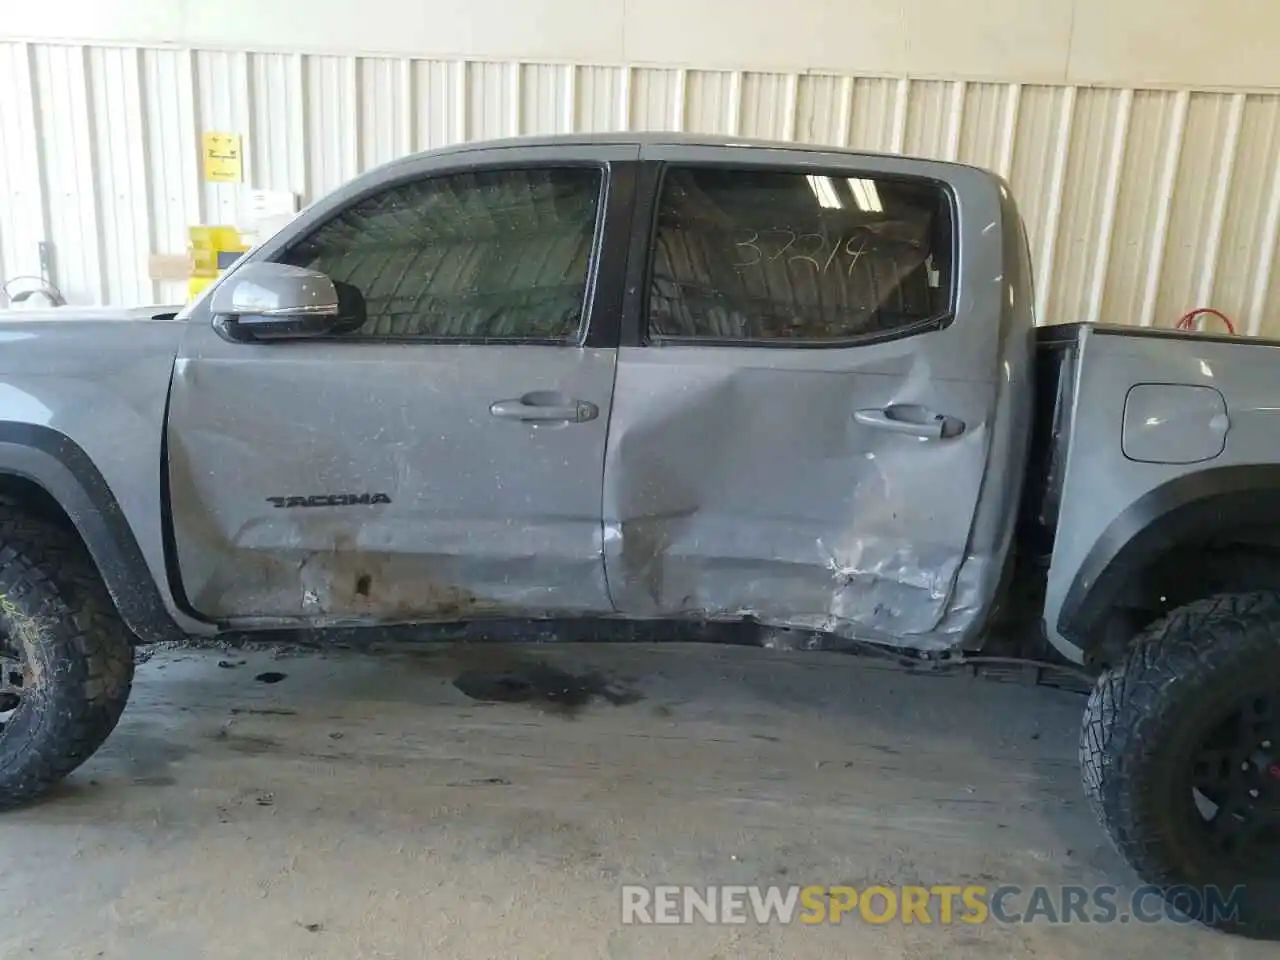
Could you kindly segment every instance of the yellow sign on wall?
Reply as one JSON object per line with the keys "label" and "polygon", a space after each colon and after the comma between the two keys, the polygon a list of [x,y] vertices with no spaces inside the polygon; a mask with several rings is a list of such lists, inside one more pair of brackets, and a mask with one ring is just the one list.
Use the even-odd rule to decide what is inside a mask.
{"label": "yellow sign on wall", "polygon": [[215,132],[204,132],[202,140],[202,154],[204,179],[213,182],[243,182],[243,167],[240,135],[235,133]]}

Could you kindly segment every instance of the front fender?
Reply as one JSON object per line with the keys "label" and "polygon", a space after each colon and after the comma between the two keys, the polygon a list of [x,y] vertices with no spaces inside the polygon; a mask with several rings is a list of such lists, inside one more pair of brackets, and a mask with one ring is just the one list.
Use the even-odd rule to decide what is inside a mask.
{"label": "front fender", "polygon": [[[69,308],[19,315],[0,314],[0,472],[29,479],[58,500],[82,534],[130,626],[142,637],[172,634],[170,620],[186,632],[212,633],[213,627],[196,619],[183,607],[170,566],[172,555],[167,546],[164,433],[170,384],[177,350],[189,326],[152,310],[98,310]],[[155,608],[154,591],[169,616],[160,622],[142,614]],[[137,599],[141,590],[149,597],[145,602]]]}
{"label": "front fender", "polygon": [[124,622],[142,641],[179,640],[185,633],[166,607],[138,543],[118,503],[101,474],[85,452],[68,437],[50,428],[22,423],[0,422],[0,473],[23,478],[40,486],[60,505],[84,541]]}

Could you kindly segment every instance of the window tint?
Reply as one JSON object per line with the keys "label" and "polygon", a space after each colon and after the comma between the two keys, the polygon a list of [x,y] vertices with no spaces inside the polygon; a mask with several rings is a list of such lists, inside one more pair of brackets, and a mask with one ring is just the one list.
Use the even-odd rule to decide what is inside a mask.
{"label": "window tint", "polygon": [[653,336],[741,341],[838,341],[891,334],[947,313],[950,303],[951,240],[948,201],[939,186],[918,181],[713,168],[670,169],[662,188],[649,294],[649,329]]}
{"label": "window tint", "polygon": [[364,298],[365,322],[345,335],[372,338],[576,340],[581,324],[600,194],[601,173],[597,168],[561,168],[475,171],[431,178],[400,185],[354,204],[287,252],[283,261],[324,272],[338,284],[340,296],[350,298],[354,289]]}

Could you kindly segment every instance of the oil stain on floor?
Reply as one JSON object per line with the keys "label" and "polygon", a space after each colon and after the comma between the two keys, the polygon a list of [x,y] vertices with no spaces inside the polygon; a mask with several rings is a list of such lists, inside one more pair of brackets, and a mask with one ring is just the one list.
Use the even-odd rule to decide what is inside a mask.
{"label": "oil stain on floor", "polygon": [[466,669],[453,682],[454,686],[468,697],[481,702],[532,703],[548,706],[556,711],[572,715],[597,698],[616,706],[634,703],[642,699],[642,694],[630,687],[593,672],[574,674],[542,662],[531,661],[522,663],[509,663],[500,669]]}

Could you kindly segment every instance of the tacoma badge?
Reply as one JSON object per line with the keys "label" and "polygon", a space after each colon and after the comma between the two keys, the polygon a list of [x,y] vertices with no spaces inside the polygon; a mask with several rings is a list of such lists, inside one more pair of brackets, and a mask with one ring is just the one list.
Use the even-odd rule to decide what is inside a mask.
{"label": "tacoma badge", "polygon": [[388,504],[392,501],[386,493],[345,493],[341,494],[311,495],[307,496],[276,496],[265,498],[277,508],[312,507]]}

